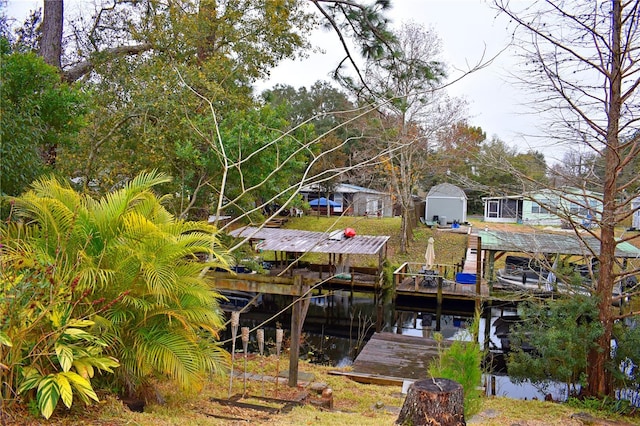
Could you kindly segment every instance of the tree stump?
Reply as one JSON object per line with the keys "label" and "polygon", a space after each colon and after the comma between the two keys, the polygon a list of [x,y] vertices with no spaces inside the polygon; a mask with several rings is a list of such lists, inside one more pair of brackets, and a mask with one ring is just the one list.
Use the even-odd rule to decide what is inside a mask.
{"label": "tree stump", "polygon": [[410,386],[396,423],[405,425],[446,426],[455,426],[466,425],[464,414],[464,397],[462,385],[452,380],[437,378],[418,381]]}

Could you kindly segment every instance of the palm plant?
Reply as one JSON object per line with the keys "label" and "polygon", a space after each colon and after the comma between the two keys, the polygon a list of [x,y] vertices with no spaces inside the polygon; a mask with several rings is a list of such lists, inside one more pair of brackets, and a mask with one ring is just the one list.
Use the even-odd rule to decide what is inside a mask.
{"label": "palm plant", "polygon": [[[229,355],[215,343],[217,331],[223,327],[223,317],[218,306],[219,295],[214,291],[201,273],[204,266],[226,266],[225,255],[217,240],[214,228],[207,224],[177,220],[162,205],[162,200],[151,191],[153,187],[171,180],[166,175],[151,172],[141,174],[121,188],[97,200],[77,193],[67,185],[53,178],[36,181],[29,192],[13,200],[13,217],[3,229],[4,252],[12,254],[3,263],[17,265],[38,259],[60,271],[60,279],[81,303],[83,318],[93,321],[92,331],[106,341],[105,351],[120,361],[120,367],[115,370],[116,385],[125,395],[139,395],[154,378],[165,377],[175,380],[184,388],[199,388],[208,374],[225,369]],[[205,265],[197,258],[206,254],[209,260]],[[28,250],[11,249],[28,246]]]}

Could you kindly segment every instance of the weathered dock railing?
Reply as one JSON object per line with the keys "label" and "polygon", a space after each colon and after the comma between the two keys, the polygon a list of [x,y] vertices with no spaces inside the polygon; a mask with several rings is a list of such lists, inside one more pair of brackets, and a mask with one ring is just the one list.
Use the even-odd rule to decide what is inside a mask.
{"label": "weathered dock railing", "polygon": [[[436,299],[436,310],[440,309],[445,302],[471,302],[479,309],[482,300],[488,296],[488,289],[485,284],[467,281],[461,282],[456,281],[458,273],[462,271],[461,265],[434,265],[433,270],[426,270],[423,264],[406,262],[394,271],[394,305],[403,304],[412,305],[416,303],[420,304],[419,299]],[[460,275],[469,275],[464,273]]]}
{"label": "weathered dock railing", "polygon": [[[401,283],[404,282],[408,277],[415,280],[422,279],[425,275],[426,270],[424,263],[409,262],[405,262],[394,271],[394,283],[396,288],[399,288]],[[436,272],[434,275],[451,281],[455,280],[455,274],[462,271],[462,266],[459,264],[435,264],[431,270]]]}

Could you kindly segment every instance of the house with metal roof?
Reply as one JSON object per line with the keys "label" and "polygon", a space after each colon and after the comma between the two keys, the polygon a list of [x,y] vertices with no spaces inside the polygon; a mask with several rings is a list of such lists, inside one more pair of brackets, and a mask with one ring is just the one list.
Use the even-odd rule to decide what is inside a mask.
{"label": "house with metal roof", "polygon": [[385,192],[350,184],[340,183],[335,186],[327,195],[326,190],[317,184],[307,185],[300,190],[300,193],[307,202],[322,198],[327,198],[331,204],[331,210],[333,214],[359,216],[393,217],[393,207],[391,195]]}
{"label": "house with metal roof", "polygon": [[534,225],[543,225],[560,226],[564,222],[572,221],[589,228],[600,216],[602,209],[602,193],[576,188],[564,187],[555,189],[547,189],[515,195],[488,197],[483,197],[484,207],[484,222],[519,223]]}

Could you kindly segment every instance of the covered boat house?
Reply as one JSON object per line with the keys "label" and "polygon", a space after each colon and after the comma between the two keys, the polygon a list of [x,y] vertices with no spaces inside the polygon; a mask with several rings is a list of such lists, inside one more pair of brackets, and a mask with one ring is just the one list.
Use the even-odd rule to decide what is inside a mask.
{"label": "covered boat house", "polygon": [[[590,264],[600,252],[600,244],[598,239],[590,235],[586,234],[579,237],[573,233],[552,233],[548,232],[518,233],[491,230],[478,232],[481,250],[483,254],[483,277],[489,282],[490,292],[496,283],[495,261],[510,253],[522,253],[533,259],[547,259],[558,256],[581,258]],[[640,249],[636,247],[627,241],[617,243],[615,257],[621,260],[620,264],[624,266],[629,259],[640,259]]]}
{"label": "covered boat house", "polygon": [[[383,286],[383,263],[386,257],[388,236],[379,236],[357,235],[348,238],[343,229],[330,232],[319,232],[289,229],[271,228],[243,227],[230,232],[231,236],[245,240],[256,253],[263,253],[262,257],[268,268],[264,274],[249,273],[245,274],[227,274],[215,275],[216,279],[237,281],[234,289],[239,289],[247,283],[254,282],[271,283],[284,286],[291,285],[293,277],[301,277],[302,281],[311,287],[316,287],[320,281],[324,285],[353,289],[358,288],[372,290],[377,293]],[[288,294],[275,291],[268,285],[255,286],[249,283],[249,288],[241,290],[267,293]],[[352,263],[356,258],[371,258],[367,263],[377,266],[358,266]],[[325,256],[326,262],[318,260]],[[321,255],[311,257],[310,254]]]}
{"label": "covered boat house", "polygon": [[[374,303],[381,309],[381,293],[383,286],[383,262],[386,257],[388,236],[375,236],[357,235],[347,238],[345,230],[330,232],[315,232],[289,229],[244,227],[229,232],[231,236],[244,240],[258,253],[272,252],[272,256],[263,256],[270,265],[264,273],[236,269],[241,272],[210,270],[206,274],[215,290],[230,290],[262,294],[276,294],[294,297],[291,307],[291,335],[289,355],[289,386],[296,386],[298,374],[298,358],[302,328],[313,291],[322,291],[323,287],[352,289],[367,289],[374,292]],[[373,267],[351,266],[349,262],[351,256],[366,256],[373,257],[377,266]],[[316,262],[305,260],[306,254],[318,254],[327,256],[327,263]],[[382,314],[375,327],[379,331],[382,327]]]}

